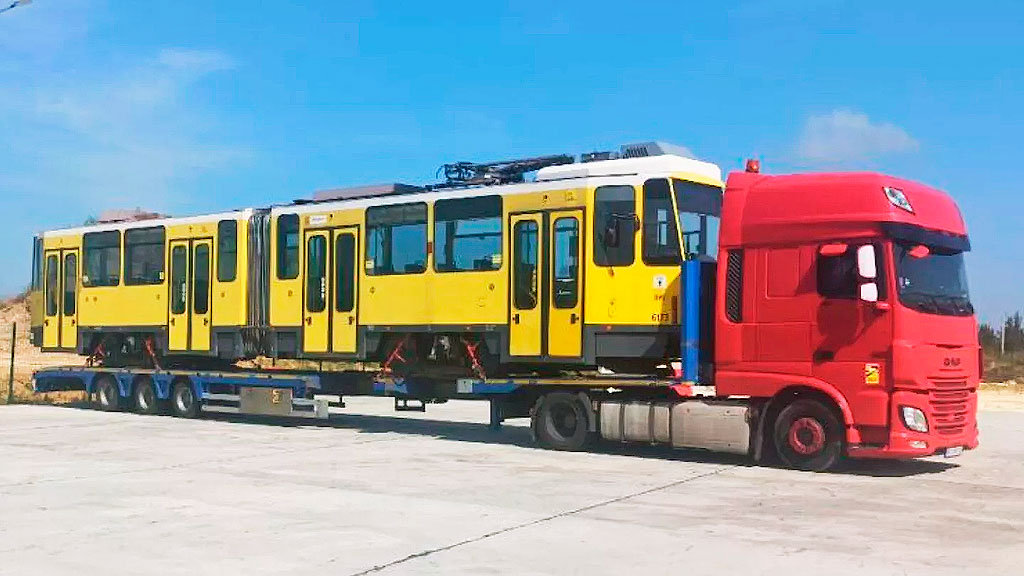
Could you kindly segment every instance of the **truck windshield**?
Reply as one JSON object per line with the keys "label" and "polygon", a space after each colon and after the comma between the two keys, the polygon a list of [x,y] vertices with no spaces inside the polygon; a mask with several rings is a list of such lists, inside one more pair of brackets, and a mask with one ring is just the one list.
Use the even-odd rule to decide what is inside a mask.
{"label": "truck windshield", "polygon": [[893,248],[898,290],[900,301],[906,306],[925,313],[958,316],[968,316],[973,314],[974,310],[969,298],[963,252],[946,250],[935,247],[930,247],[927,255],[917,256],[911,253],[916,245],[904,243],[894,242]]}
{"label": "truck windshield", "polygon": [[685,250],[688,259],[703,256],[717,257],[719,226],[722,204],[722,190],[718,187],[673,178],[673,187]]}

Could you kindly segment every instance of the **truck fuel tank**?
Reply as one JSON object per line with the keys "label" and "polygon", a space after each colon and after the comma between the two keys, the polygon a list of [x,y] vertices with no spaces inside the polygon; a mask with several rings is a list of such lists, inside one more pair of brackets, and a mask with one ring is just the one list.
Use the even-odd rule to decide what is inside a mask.
{"label": "truck fuel tank", "polygon": [[678,402],[603,401],[599,407],[599,429],[602,438],[613,441],[667,444],[675,448],[697,448],[746,455],[750,451],[751,441],[750,406],[740,401],[689,400]]}

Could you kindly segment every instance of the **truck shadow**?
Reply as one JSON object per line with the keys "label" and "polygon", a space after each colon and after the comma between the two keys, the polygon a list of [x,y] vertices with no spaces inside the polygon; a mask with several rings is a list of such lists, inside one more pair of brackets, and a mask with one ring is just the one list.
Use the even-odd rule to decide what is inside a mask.
{"label": "truck shadow", "polygon": [[[460,442],[513,446],[534,450],[546,450],[535,443],[527,425],[503,425],[500,430],[493,430],[487,424],[397,416],[357,414],[333,414],[328,421],[296,417],[276,417],[217,412],[204,412],[202,419],[244,426],[272,426],[282,428],[325,428],[349,430],[364,434],[396,434],[425,437]],[[772,458],[758,463],[744,456],[693,449],[676,449],[665,446],[599,440],[592,444],[585,453],[627,457],[638,457],[683,462],[737,466],[751,468],[786,469]],[[830,473],[839,475],[881,477],[907,477],[940,473],[959,466],[950,462],[927,460],[847,460]],[[64,404],[68,408],[101,411],[88,402]]]}
{"label": "truck shadow", "polygon": [[[350,430],[366,434],[397,434],[421,436],[460,442],[515,446],[533,450],[546,450],[535,443],[527,425],[503,425],[500,430],[493,430],[487,424],[395,416],[354,414],[334,415],[328,421],[297,418],[280,418],[222,413],[208,413],[203,417],[238,424],[267,425],[283,427],[320,427]],[[694,449],[678,449],[665,446],[597,440],[587,449],[587,453],[627,457],[639,457],[682,462],[787,469],[772,457],[758,463],[745,456]],[[928,460],[845,460],[832,474],[877,477],[907,477],[940,473],[959,465],[947,462]]]}

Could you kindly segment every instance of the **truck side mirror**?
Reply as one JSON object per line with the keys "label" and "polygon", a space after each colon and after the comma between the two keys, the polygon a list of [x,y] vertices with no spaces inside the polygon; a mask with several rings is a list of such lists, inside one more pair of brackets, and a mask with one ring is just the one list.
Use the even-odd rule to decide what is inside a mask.
{"label": "truck side mirror", "polygon": [[[874,280],[877,276],[876,259],[875,247],[871,244],[860,246],[857,250],[857,263],[858,273],[861,278]],[[873,301],[877,301],[877,286],[875,286],[876,297]]]}
{"label": "truck side mirror", "polygon": [[860,284],[859,297],[861,301],[873,303],[878,302],[879,295],[877,283],[872,282]]}
{"label": "truck side mirror", "polygon": [[612,216],[607,219],[604,231],[603,241],[604,247],[613,248],[618,247],[620,242],[620,220]]}

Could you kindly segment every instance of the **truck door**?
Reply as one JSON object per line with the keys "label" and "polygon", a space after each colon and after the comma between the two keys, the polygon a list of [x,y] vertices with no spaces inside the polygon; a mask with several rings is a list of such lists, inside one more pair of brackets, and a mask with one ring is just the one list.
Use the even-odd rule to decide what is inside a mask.
{"label": "truck door", "polygon": [[328,353],[330,319],[329,301],[330,297],[328,269],[330,271],[329,258],[329,231],[314,231],[306,234],[306,252],[304,276],[304,291],[303,350],[307,353]]}
{"label": "truck door", "polygon": [[[858,423],[867,426],[886,426],[889,422],[888,389],[892,386],[889,360],[892,341],[893,315],[887,311],[890,300],[887,261],[881,246],[862,242],[850,242],[844,249],[840,246],[830,251],[823,249],[816,254],[816,272],[819,303],[813,328],[812,341],[814,362],[813,376],[833,384],[846,397]],[[858,272],[858,250],[867,245],[874,246],[875,264],[875,279],[862,279]],[[876,283],[879,303],[861,301],[858,294],[860,284],[869,281]]]}
{"label": "truck door", "polygon": [[60,327],[60,347],[66,349],[76,349],[78,340],[77,313],[78,279],[78,250],[62,250],[61,286]]}
{"label": "truck door", "polygon": [[333,280],[332,333],[332,352],[352,355],[357,352],[358,323],[357,315],[358,305],[358,269],[356,265],[358,258],[358,227],[338,229],[334,234],[334,250],[333,259],[334,269]]}
{"label": "truck door", "polygon": [[548,355],[554,357],[580,357],[582,353],[582,253],[581,230],[583,218],[582,210],[550,212],[550,264],[548,277],[550,281],[547,328],[548,344]]}
{"label": "truck door", "polygon": [[170,242],[169,304],[168,349],[172,351],[187,351],[189,346],[189,241],[176,240]]}
{"label": "truck door", "polygon": [[190,351],[208,352],[211,348],[211,315],[212,240],[208,239],[193,240],[192,285],[192,313],[190,323]]}
{"label": "truck door", "polygon": [[544,285],[544,269],[541,263],[544,215],[540,213],[512,215],[510,220],[511,238],[510,299],[509,340],[509,355],[513,357],[538,357],[543,355],[543,308],[541,300],[541,289]]}

